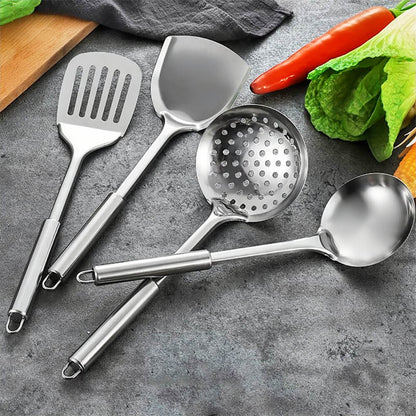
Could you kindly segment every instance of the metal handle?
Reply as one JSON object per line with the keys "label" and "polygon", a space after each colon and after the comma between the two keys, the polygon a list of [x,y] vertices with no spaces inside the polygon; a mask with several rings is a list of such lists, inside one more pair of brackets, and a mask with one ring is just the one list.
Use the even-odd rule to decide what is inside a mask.
{"label": "metal handle", "polygon": [[162,115],[164,122],[163,129],[142,157],[122,183],[117,191],[123,198],[126,198],[142,177],[151,163],[152,163],[171,138],[179,133],[194,130],[194,126],[187,126],[177,121],[171,116],[165,113]]}
{"label": "metal handle", "polygon": [[[88,339],[70,358],[62,371],[62,376],[67,379],[76,377],[81,371],[85,371],[105,349],[135,318],[146,306],[159,290],[158,285],[152,281],[144,281],[116,311],[106,319]],[[136,295],[138,291],[140,296]]]}
{"label": "metal handle", "polygon": [[82,272],[78,274],[77,280],[82,283],[88,283],[92,282],[96,285],[102,285],[130,281],[149,276],[162,276],[165,274],[171,275],[172,274],[199,270],[203,270],[211,268],[212,264],[210,253],[206,250],[195,251],[151,259],[147,259],[96,266],[90,271],[93,275],[93,280],[83,280],[82,277],[91,273]]}
{"label": "metal handle", "polygon": [[[324,246],[326,236],[326,232],[321,232],[316,235],[309,237],[288,241],[242,248],[211,253],[212,264],[216,264],[235,260],[272,255],[310,251],[318,252],[327,256],[335,260],[335,254]],[[325,243],[329,246],[328,242]]]}
{"label": "metal handle", "polygon": [[126,178],[122,183],[116,192],[111,195],[92,216],[51,266],[48,271],[48,275],[44,280],[42,284],[43,288],[49,290],[54,290],[60,283],[66,279],[89,250],[98,238],[111,222],[121,208],[125,199],[144,174],[146,170],[151,163],[157,156],[167,143],[169,139],[179,132],[189,130],[190,128],[180,124],[166,115],[164,118],[165,123],[162,131]]}
{"label": "metal handle", "polygon": [[52,250],[55,239],[60,225],[59,221],[50,218],[44,221],[38,237],[14,298],[10,307],[8,314],[8,319],[6,329],[8,333],[14,333],[19,332],[28,316],[28,311],[33,300],[48,259]]}
{"label": "metal handle", "polygon": [[[129,324],[138,316],[153,297],[158,293],[159,287],[163,282],[166,276],[153,280],[147,280],[141,283],[137,289],[113,312],[69,359],[62,372],[62,376],[67,379],[75,378],[81,372],[86,370],[104,351],[107,346],[120,335]],[[226,209],[219,209],[220,202],[215,201],[211,215],[180,248],[177,253],[187,252],[191,250],[205,238],[218,226],[223,223],[230,221],[245,221],[244,217]]]}
{"label": "metal handle", "polygon": [[73,154],[71,160],[57,196],[49,218],[44,222],[20,283],[11,306],[8,313],[8,320],[6,326],[7,332],[12,333],[19,332],[28,316],[28,312],[38,287],[54,244],[55,240],[65,208],[72,190],[81,165],[87,151],[77,151],[73,150]]}
{"label": "metal handle", "polygon": [[[161,257],[104,265],[95,266],[92,270],[85,271],[78,274],[77,280],[82,283],[95,283],[95,285],[102,285],[106,284],[137,280],[147,276],[161,276],[165,274],[169,275],[178,273],[209,269],[215,264],[220,263],[248,258],[306,251],[312,251],[319,252],[335,260],[335,255],[329,250],[324,247],[322,240],[324,233],[319,233],[319,235],[295,240],[222,251],[210,253],[206,250],[193,251],[189,253],[177,254]],[[92,278],[87,279],[84,277],[92,275]]]}
{"label": "metal handle", "polygon": [[97,240],[105,229],[124,205],[125,201],[120,195],[111,192],[101,205],[89,219],[88,221],[55,261],[48,269],[48,274],[41,284],[43,288],[49,290],[55,289],[60,283],[63,280],[70,275],[80,260]]}

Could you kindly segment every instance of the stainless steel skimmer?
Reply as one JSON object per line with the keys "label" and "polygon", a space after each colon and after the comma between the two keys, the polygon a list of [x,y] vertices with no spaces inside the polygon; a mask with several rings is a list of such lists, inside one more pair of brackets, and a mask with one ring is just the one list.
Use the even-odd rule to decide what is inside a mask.
{"label": "stainless steel skimmer", "polygon": [[109,224],[123,205],[128,195],[144,174],[147,168],[171,138],[181,132],[188,131],[199,131],[207,127],[212,120],[232,105],[249,72],[249,67],[238,55],[222,45],[206,39],[190,36],[172,36],[165,40],[152,77],[151,94],[154,107],[158,116],[164,120],[164,126],[159,136],[120,186],[116,192],[111,193],[62,253],[50,267],[42,285],[46,289],[53,290],[67,277]]}
{"label": "stainless steel skimmer", "polygon": [[406,240],[412,228],[415,214],[415,205],[411,193],[401,181],[394,177],[386,174],[372,173],[355,178],[342,186],[329,200],[322,215],[321,224],[315,236],[289,241],[210,253],[207,249],[151,259],[145,259],[134,262],[134,274],[126,275],[118,279],[114,278],[111,264],[109,271],[107,265],[95,266],[92,271],[84,272],[84,275],[92,275],[92,279],[82,280],[83,271],[79,275],[79,281],[83,283],[93,282],[97,285],[122,281],[139,279],[145,276],[160,276],[191,271],[208,269],[216,264],[253,257],[305,251],[314,251],[327,256],[333,260],[345,265],[355,267],[365,267],[381,262],[393,254]]}
{"label": "stainless steel skimmer", "polygon": [[94,151],[112,144],[119,140],[125,133],[134,111],[139,93],[142,75],[139,66],[127,58],[111,53],[92,52],[78,55],[71,60],[66,70],[60,92],[57,115],[57,123],[60,135],[71,149],[72,158],[49,218],[44,221],[20,284],[8,313],[7,332],[12,333],[19,332],[28,316],[28,312],[52,249],[66,204],[85,156]]}
{"label": "stainless steel skimmer", "polygon": [[[305,181],[307,172],[307,158],[306,147],[300,134],[293,124],[279,112],[267,107],[256,105],[248,105],[229,110],[218,117],[206,130],[201,139],[197,153],[196,164],[198,179],[202,192],[212,207],[212,213],[200,227],[179,249],[179,253],[190,251],[219,225],[231,221],[254,222],[262,221],[272,218],[289,205],[298,195]],[[144,308],[157,293],[165,277],[144,281],[117,310],[112,313],[106,320],[70,358],[62,373],[64,378],[74,378],[81,372],[86,370],[104,350]],[[126,276],[135,275],[134,262],[126,262],[107,266],[114,278],[122,279]]]}

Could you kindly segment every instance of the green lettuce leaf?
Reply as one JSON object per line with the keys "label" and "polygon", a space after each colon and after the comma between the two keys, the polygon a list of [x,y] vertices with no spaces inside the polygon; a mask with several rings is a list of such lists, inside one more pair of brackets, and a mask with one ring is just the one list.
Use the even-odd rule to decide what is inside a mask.
{"label": "green lettuce leaf", "polygon": [[17,19],[30,14],[34,11],[35,7],[39,5],[42,0],[0,0],[0,25],[4,25]]}
{"label": "green lettuce leaf", "polygon": [[350,135],[343,127],[342,118],[342,112],[344,111],[345,97],[352,88],[348,82],[348,78],[344,75],[341,79],[340,86],[342,88],[337,89],[336,81],[338,77],[334,77],[335,73],[328,71],[318,78],[311,81],[305,97],[305,106],[310,114],[312,122],[317,130],[323,132],[331,138],[340,138],[349,141],[355,141],[366,140],[362,137]]}
{"label": "green lettuce leaf", "polygon": [[308,76],[311,81],[305,97],[305,106],[311,117],[311,121],[317,130],[332,138],[337,138],[348,141],[367,140],[372,153],[379,162],[391,156],[394,144],[403,122],[416,100],[416,7],[403,13],[377,35],[358,48],[345,55],[331,60],[312,71]]}
{"label": "green lettuce leaf", "polygon": [[384,69],[387,74],[387,79],[382,86],[381,97],[386,115],[385,117],[389,130],[388,142],[386,144],[381,160],[387,159],[392,153],[395,141],[398,135],[404,119],[416,101],[416,61],[407,61],[400,58],[390,58]]}
{"label": "green lettuce leaf", "polygon": [[[383,83],[387,77],[384,71],[387,59],[382,59],[369,70],[363,76],[359,78],[354,88],[350,92],[345,107],[345,112],[342,113],[342,124],[345,130],[353,136],[357,136],[361,135],[370,127],[383,117],[383,106],[380,98],[381,88]],[[356,71],[349,71],[350,73]]]}

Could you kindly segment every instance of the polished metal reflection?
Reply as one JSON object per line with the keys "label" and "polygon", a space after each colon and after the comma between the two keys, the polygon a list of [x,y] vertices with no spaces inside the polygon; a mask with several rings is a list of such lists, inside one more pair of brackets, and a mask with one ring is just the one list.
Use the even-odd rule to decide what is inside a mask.
{"label": "polished metal reflection", "polygon": [[[298,130],[283,114],[271,108],[258,105],[247,105],[228,110],[214,120],[204,133],[197,151],[196,166],[198,179],[202,192],[212,207],[212,213],[206,221],[187,241],[181,248],[179,252],[190,251],[216,227],[222,223],[232,221],[255,222],[267,220],[277,215],[297,197],[305,182],[308,164],[306,146]],[[136,261],[95,266],[93,270],[79,273],[77,277],[78,281],[85,283],[93,281],[97,284],[114,283],[137,279]],[[141,271],[140,276],[143,276],[143,263],[139,260]],[[165,278],[159,278],[157,282],[159,286]]]}
{"label": "polished metal reflection", "polygon": [[[388,258],[404,243],[411,231],[415,215],[415,204],[409,189],[398,179],[390,175],[381,173],[372,173],[357,177],[343,185],[329,200],[322,215],[321,224],[316,235],[295,240],[210,253],[207,249],[150,259],[145,259],[129,262],[128,266],[134,270],[126,280],[140,279],[149,275],[155,276],[207,269],[218,263],[254,257],[306,251],[314,251],[327,256],[333,260],[348,266],[358,267],[371,266]],[[84,283],[94,283],[98,285],[114,282],[112,276],[108,276],[108,265],[93,267],[91,280],[79,279]]]}
{"label": "polished metal reflection", "polygon": [[55,242],[65,209],[81,166],[86,156],[94,151],[116,143],[125,133],[132,117],[138,97],[142,78],[141,70],[136,63],[124,57],[112,53],[90,52],[77,55],[69,63],[64,76],[60,92],[57,115],[57,124],[61,138],[68,144],[72,154],[71,161],[49,217],[43,224],[8,313],[6,328],[8,333],[16,333],[20,331],[24,323],[28,318],[29,311]]}
{"label": "polished metal reflection", "polygon": [[[224,223],[233,221],[254,222],[272,218],[293,201],[300,191],[305,181],[307,172],[307,152],[302,138],[295,126],[284,116],[276,110],[263,106],[251,105],[228,110],[213,121],[202,137],[197,154],[197,173],[201,188],[205,196],[212,206],[212,212],[205,222],[197,229],[179,249],[178,253],[190,252],[205,239],[215,228]],[[80,348],[69,359],[63,373],[63,378],[73,377],[65,372],[71,364],[84,372],[103,351],[131,321],[135,319],[158,292],[160,287],[167,277],[144,281],[118,309],[111,314]],[[135,261],[107,265],[105,276],[113,282],[134,279],[135,273]],[[285,171],[279,170],[278,162],[285,165]],[[256,163],[257,158],[262,158],[262,165]],[[221,140],[219,136],[228,138]]]}
{"label": "polished metal reflection", "polygon": [[410,232],[414,221],[415,207],[413,199],[407,187],[398,179],[390,175],[378,173],[374,173],[358,177],[342,186],[330,199],[324,210],[319,231],[328,233],[331,241],[327,248],[333,251],[336,261],[351,266],[368,266],[379,262],[385,259],[395,252],[405,240]]}
{"label": "polished metal reflection", "polygon": [[191,126],[199,130],[206,127],[221,113],[230,108],[249,72],[249,66],[236,54],[226,47],[212,40],[191,36],[171,36],[165,40],[157,63],[153,72],[151,90],[152,101],[156,112],[161,118],[166,113],[183,124]]}
{"label": "polished metal reflection", "polygon": [[246,62],[235,53],[225,46],[211,40],[193,36],[169,36],[164,42],[152,76],[151,92],[153,105],[159,117],[164,118],[165,114],[183,126],[188,126],[188,130],[200,130],[205,128],[220,114],[231,107],[235,100],[243,83],[247,79],[250,69]]}
{"label": "polished metal reflection", "polygon": [[[157,156],[168,141],[177,134],[184,131],[198,131],[205,128],[220,114],[231,107],[249,73],[249,67],[243,59],[226,47],[210,40],[191,36],[172,36],[165,40],[153,74],[151,85],[151,97],[156,112],[164,121],[164,127],[161,133],[132,171],[123,182],[117,191],[110,196],[124,201],[134,187],[141,179],[149,165]],[[101,325],[69,360],[85,371],[105,349],[128,325],[141,311],[158,290],[156,282],[151,285],[145,282],[113,313]],[[82,229],[49,270],[51,276],[55,276],[60,280],[65,279],[110,222],[119,209],[108,208],[103,205]],[[212,229],[221,223],[236,218],[223,215],[217,222],[211,217],[203,227],[180,248],[185,251],[189,251]],[[68,376],[64,371],[62,375],[66,378],[75,376]]]}
{"label": "polished metal reflection", "polygon": [[197,155],[197,174],[201,189],[208,201],[220,200],[233,209],[241,213],[251,222],[263,221],[273,217],[285,208],[297,197],[305,182],[307,173],[307,156],[306,147],[298,130],[282,113],[268,107],[253,105],[246,105],[227,111],[215,120],[206,130],[201,140]]}
{"label": "polished metal reflection", "polygon": [[231,107],[249,73],[249,67],[244,60],[228,48],[214,41],[194,36],[171,36],[165,40],[154,70],[151,83],[151,96],[155,111],[164,123],[163,129],[115,192],[111,193],[102,204],[83,226],[79,232],[49,268],[48,275],[43,282],[44,289],[53,290],[68,277],[95,242],[122,209],[130,193],[141,180],[148,168],[154,161],[168,142],[180,133],[187,131],[199,131],[205,128],[221,113]]}
{"label": "polished metal reflection", "polygon": [[406,185],[398,179],[390,175],[382,173],[371,173],[357,177],[343,185],[329,200],[322,215],[321,224],[316,235],[302,239],[259,246],[225,251],[211,254],[212,264],[240,258],[300,251],[315,251],[325,255],[338,262],[348,266],[361,267],[374,265],[390,257],[406,240],[413,226],[415,214],[415,205],[412,195]]}

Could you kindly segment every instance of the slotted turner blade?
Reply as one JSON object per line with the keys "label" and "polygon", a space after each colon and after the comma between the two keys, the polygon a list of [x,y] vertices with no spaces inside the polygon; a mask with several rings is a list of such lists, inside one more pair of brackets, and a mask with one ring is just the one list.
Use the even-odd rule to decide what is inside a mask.
{"label": "slotted turner blade", "polygon": [[141,82],[141,71],[138,65],[126,58],[114,54],[93,52],[81,54],[73,58],[68,65],[64,77],[59,98],[57,117],[59,133],[71,148],[72,158],[50,215],[44,222],[9,311],[6,329],[9,333],[19,332],[28,317],[28,313],[54,244],[65,207],[81,165],[86,155],[95,150],[113,144],[124,135],[135,109]]}
{"label": "slotted turner blade", "polygon": [[151,85],[151,96],[156,113],[164,122],[163,130],[120,186],[116,192],[110,194],[100,207],[82,228],[49,269],[48,274],[42,285],[46,289],[53,290],[70,275],[78,263],[84,256],[123,206],[129,193],[140,180],[149,166],[172,137],[183,131],[200,131],[206,127],[221,113],[231,107],[249,72],[249,67],[243,59],[225,46],[207,39],[190,36],[173,36],[166,39],[163,45],[153,73]]}
{"label": "slotted turner blade", "polygon": [[[121,137],[124,135],[131,120],[136,104],[140,88],[142,76],[141,71],[137,64],[127,58],[115,54],[102,52],[90,52],[77,55],[69,63],[63,79],[59,100],[57,115],[57,124],[68,124],[115,132]],[[102,134],[101,138],[104,147],[109,139]]]}

